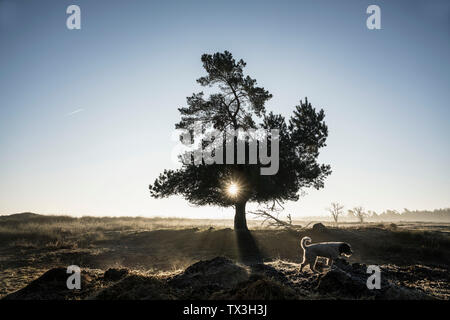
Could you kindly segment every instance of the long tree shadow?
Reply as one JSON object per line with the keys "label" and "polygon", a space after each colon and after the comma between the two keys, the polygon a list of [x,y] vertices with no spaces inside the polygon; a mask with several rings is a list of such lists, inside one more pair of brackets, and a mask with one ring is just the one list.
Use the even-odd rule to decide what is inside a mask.
{"label": "long tree shadow", "polygon": [[237,240],[238,256],[239,262],[249,265],[263,263],[263,257],[261,252],[258,246],[256,241],[249,230],[235,230],[236,240]]}

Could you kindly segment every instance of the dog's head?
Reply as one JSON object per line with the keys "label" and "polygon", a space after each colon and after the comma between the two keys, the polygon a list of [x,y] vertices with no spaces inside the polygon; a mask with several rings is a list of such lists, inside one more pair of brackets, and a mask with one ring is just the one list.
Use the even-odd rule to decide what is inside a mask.
{"label": "dog's head", "polygon": [[344,255],[348,257],[352,255],[353,253],[352,249],[351,251],[351,246],[347,243],[342,243],[339,247],[339,253],[340,255]]}

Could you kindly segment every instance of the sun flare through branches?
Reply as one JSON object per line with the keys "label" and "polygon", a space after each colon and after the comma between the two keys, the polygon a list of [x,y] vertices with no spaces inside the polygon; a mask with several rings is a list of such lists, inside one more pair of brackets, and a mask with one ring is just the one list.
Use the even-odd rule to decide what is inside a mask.
{"label": "sun flare through branches", "polygon": [[235,198],[239,195],[240,189],[239,185],[235,182],[230,182],[228,185],[226,190],[227,194],[230,198]]}

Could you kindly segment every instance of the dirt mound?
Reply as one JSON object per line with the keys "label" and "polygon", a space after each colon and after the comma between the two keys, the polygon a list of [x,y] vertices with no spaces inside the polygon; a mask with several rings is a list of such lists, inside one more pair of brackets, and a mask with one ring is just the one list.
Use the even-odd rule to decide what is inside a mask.
{"label": "dirt mound", "polygon": [[67,273],[67,269],[62,267],[58,267],[49,270],[23,288],[4,297],[5,300],[59,300],[78,299],[82,299],[91,292],[92,288],[91,282],[94,276],[86,272],[81,272],[81,287],[84,290],[79,290],[75,289],[71,290],[67,288],[67,279],[71,275]]}
{"label": "dirt mound", "polygon": [[286,277],[285,275],[275,268],[269,265],[265,264],[256,264],[251,266],[251,270],[252,276],[264,276],[270,279],[272,279],[280,283],[285,285],[289,283],[289,281]]}
{"label": "dirt mound", "polygon": [[351,265],[343,259],[338,259],[331,270],[320,277],[316,290],[320,293],[325,294],[332,294],[337,297],[359,299],[364,299],[371,298],[385,300],[395,299],[396,300],[427,299],[430,297],[419,291],[398,286],[387,279],[383,273],[380,277],[380,289],[368,289],[367,284],[367,279],[371,275],[367,273],[367,266],[364,264],[355,263]]}
{"label": "dirt mound", "polygon": [[224,289],[228,289],[233,287],[239,283],[248,279],[249,275],[247,269],[241,266],[236,264],[228,258],[221,257],[217,257],[211,260],[197,262],[189,267],[182,273],[169,280],[169,285],[180,290],[180,294],[185,297],[204,299],[209,297],[214,292]]}
{"label": "dirt mound", "polygon": [[95,300],[171,300],[176,299],[176,296],[172,293],[170,288],[167,285],[165,281],[152,277],[148,277],[140,275],[131,275],[102,290],[89,299]]}
{"label": "dirt mound", "polygon": [[360,297],[371,295],[371,293],[366,285],[366,279],[363,279],[353,274],[338,268],[334,268],[323,275],[320,279],[317,287],[317,291],[323,294],[329,294],[331,293],[339,295],[343,297],[350,296],[357,298],[362,298]]}
{"label": "dirt mound", "polygon": [[317,223],[313,225],[312,230],[318,232],[327,232],[328,230],[328,228],[324,225],[321,223]]}
{"label": "dirt mound", "polygon": [[211,260],[201,261],[194,264],[189,267],[181,274],[171,279],[170,284],[181,288],[188,287],[215,285],[226,288],[230,288],[238,283],[248,279],[248,272],[245,268],[238,265],[228,258],[221,257],[217,257]]}

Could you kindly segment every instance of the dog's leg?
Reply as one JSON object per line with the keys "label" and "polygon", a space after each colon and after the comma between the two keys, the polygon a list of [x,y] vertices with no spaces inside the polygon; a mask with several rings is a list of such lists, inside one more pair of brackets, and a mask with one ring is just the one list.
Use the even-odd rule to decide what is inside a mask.
{"label": "dog's leg", "polygon": [[312,258],[309,262],[310,268],[312,272],[316,273],[318,272],[315,268],[315,267],[317,260],[317,255],[316,258],[315,256],[313,260]]}
{"label": "dog's leg", "polygon": [[330,270],[331,270],[334,260],[330,258],[329,259],[329,266]]}
{"label": "dog's leg", "polygon": [[300,266],[300,272],[302,272],[303,268],[308,264],[308,260],[306,256],[305,257],[304,255],[303,260]]}
{"label": "dog's leg", "polygon": [[305,266],[309,265],[311,270],[314,272],[314,268],[313,270],[315,263],[315,259],[316,261],[317,257],[305,256],[301,265],[300,271],[302,271]]}

